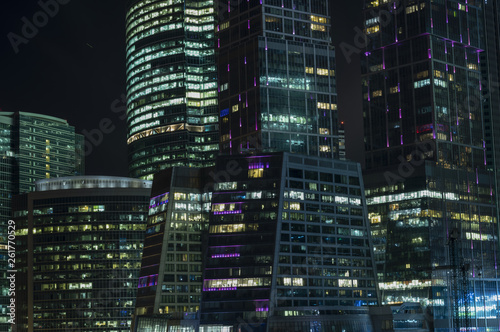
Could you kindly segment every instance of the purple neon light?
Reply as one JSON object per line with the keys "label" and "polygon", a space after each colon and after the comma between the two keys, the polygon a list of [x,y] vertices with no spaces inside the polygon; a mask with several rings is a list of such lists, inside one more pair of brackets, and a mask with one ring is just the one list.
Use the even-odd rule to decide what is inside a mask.
{"label": "purple neon light", "polygon": [[234,214],[238,214],[242,213],[242,210],[236,210],[232,211],[214,211],[214,215],[225,215]]}
{"label": "purple neon light", "polygon": [[250,30],[250,20],[248,20],[248,30]]}
{"label": "purple neon light", "polygon": [[265,163],[260,162],[258,163],[250,163],[248,167],[249,170],[256,169],[270,168],[269,167],[269,163],[263,164]]}
{"label": "purple neon light", "polygon": [[222,254],[212,255],[211,258],[229,258],[240,257],[240,253],[233,253],[231,254]]}
{"label": "purple neon light", "polygon": [[[138,288],[141,288],[155,286],[158,284],[158,274],[152,274],[154,275],[150,275],[142,277],[139,279],[139,283]],[[146,284],[147,282],[147,286]]]}
{"label": "purple neon light", "polygon": [[401,108],[399,108],[399,118],[402,119],[402,115]]}
{"label": "purple neon light", "polygon": [[383,68],[385,71],[385,48],[382,49],[383,64]]}
{"label": "purple neon light", "polygon": [[209,292],[214,291],[232,291],[237,290],[237,287],[226,287],[222,288],[203,288],[203,291]]}

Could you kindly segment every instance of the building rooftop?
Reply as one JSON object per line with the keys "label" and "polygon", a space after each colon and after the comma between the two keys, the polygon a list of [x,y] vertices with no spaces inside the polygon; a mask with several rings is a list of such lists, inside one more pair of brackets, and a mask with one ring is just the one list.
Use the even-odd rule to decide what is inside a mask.
{"label": "building rooftop", "polygon": [[37,192],[57,190],[82,189],[90,189],[97,188],[101,189],[108,188],[152,188],[152,181],[143,180],[124,177],[104,176],[73,176],[71,177],[64,177],[40,180],[35,182],[36,190]]}

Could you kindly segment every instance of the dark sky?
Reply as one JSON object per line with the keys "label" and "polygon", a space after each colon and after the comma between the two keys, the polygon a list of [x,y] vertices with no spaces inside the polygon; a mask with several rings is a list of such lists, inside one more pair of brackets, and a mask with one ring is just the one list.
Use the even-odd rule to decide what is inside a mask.
{"label": "dark sky", "polygon": [[[65,5],[60,4],[53,16],[44,21],[38,0],[3,0],[0,5],[1,31],[0,36],[0,108],[4,111],[22,111],[46,114],[66,119],[80,133],[93,133],[94,142],[87,145],[87,174],[127,176],[126,138],[126,123],[115,110],[123,105],[120,100],[125,91],[125,57],[124,34],[125,0],[58,0]],[[357,161],[361,160],[359,152],[362,148],[362,128],[360,106],[359,60],[354,57],[349,61],[337,47],[337,68],[340,116],[346,123],[348,157]],[[333,12],[333,41],[338,45],[342,40],[352,45],[354,38],[354,25],[360,26],[360,16],[361,0],[355,0],[351,2],[330,1]],[[112,123],[111,129],[100,137],[95,134],[102,120]],[[26,20],[33,24],[35,18],[38,22],[36,30],[23,30]],[[56,0],[42,0],[42,4]]]}

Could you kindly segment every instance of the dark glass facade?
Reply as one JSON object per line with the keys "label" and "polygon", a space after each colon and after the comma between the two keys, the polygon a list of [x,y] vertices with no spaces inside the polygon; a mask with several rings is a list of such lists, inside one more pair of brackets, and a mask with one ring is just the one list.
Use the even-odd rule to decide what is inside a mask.
{"label": "dark glass facade", "polygon": [[137,296],[136,311],[137,316],[160,314],[164,314],[167,318],[175,320],[183,319],[195,319],[200,308],[202,280],[202,239],[208,228],[208,216],[210,209],[211,192],[209,183],[211,168],[197,168],[176,167],[155,174],[152,193],[150,201],[144,249]]}
{"label": "dark glass facade", "polygon": [[219,324],[237,327],[246,326],[254,331],[327,331],[340,329],[367,331],[371,329],[367,306],[378,304],[373,265],[360,168],[358,164],[283,153],[274,153],[266,155],[245,155],[238,157],[222,156],[217,160],[215,174],[225,174],[216,181],[213,194],[204,271],[201,320],[202,328]]}
{"label": "dark glass facade", "polygon": [[13,213],[16,226],[16,331],[55,331],[60,330],[83,331],[130,331],[139,274],[148,203],[151,189],[151,182],[135,179],[93,176],[89,177],[73,177],[38,181],[35,192],[17,196],[13,200]]}
{"label": "dark glass facade", "polygon": [[216,75],[214,27],[215,21],[213,0],[198,1],[130,0],[128,4],[126,37],[127,43],[127,85],[129,176],[152,180],[153,174],[163,169],[176,166],[203,167],[213,165],[218,148],[217,81]]}
{"label": "dark glass facade", "polygon": [[495,173],[496,187],[495,197],[499,205],[500,171],[496,166],[500,157],[500,69],[499,65],[500,57],[500,8],[497,1],[489,1],[485,2],[484,19],[484,27],[486,43],[486,50],[480,54],[481,58],[481,65],[482,81],[483,87],[482,92],[484,115],[484,124],[487,165],[489,170]]}
{"label": "dark glass facade", "polygon": [[[365,48],[362,55],[363,112],[365,129],[366,164],[367,172],[365,178],[367,201],[383,303],[419,302],[426,307],[431,328],[437,331],[448,331],[450,327],[477,326],[476,331],[490,331],[492,326],[498,326],[498,316],[492,308],[497,308],[497,254],[498,249],[497,216],[494,175],[489,172],[486,152],[484,112],[482,94],[487,87],[481,80],[481,57],[486,47],[483,16],[484,3],[480,1],[428,1],[398,2],[373,0],[365,1],[364,20]],[[463,267],[465,277],[456,276]],[[455,242],[451,234],[459,234]]]}
{"label": "dark glass facade", "polygon": [[330,39],[330,20],[327,1],[282,1],[268,0],[230,1],[218,1],[219,19],[217,29],[220,131],[221,151],[234,153],[246,149],[272,148],[278,151],[293,152],[331,158],[338,155],[338,123],[335,72],[335,54]]}

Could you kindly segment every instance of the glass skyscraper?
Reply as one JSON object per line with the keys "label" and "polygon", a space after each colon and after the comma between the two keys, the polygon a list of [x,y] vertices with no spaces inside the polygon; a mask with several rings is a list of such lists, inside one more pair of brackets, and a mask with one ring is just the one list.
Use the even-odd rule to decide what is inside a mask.
{"label": "glass skyscraper", "polygon": [[163,0],[130,0],[128,4],[126,36],[127,78],[127,94],[129,174],[132,177],[152,180],[153,174],[163,169],[175,166],[201,167],[213,165],[218,148],[217,76],[215,60],[214,29],[215,21],[213,1]]}
{"label": "glass skyscraper", "polygon": [[360,166],[355,163],[288,153],[262,154],[218,157],[214,173],[221,174],[215,183],[212,199],[204,273],[201,319],[202,332],[220,324],[253,331],[367,331],[372,330],[367,307],[378,303],[369,232]]}
{"label": "glass skyscraper", "polygon": [[11,217],[11,200],[13,194],[26,193],[34,190],[34,181],[43,179],[84,174],[84,145],[83,136],[75,133],[75,128],[62,119],[40,114],[24,112],[0,112],[0,244],[0,314],[0,331],[8,331],[11,324],[7,324],[7,316],[9,300],[8,291],[8,286],[6,277],[8,253],[6,245],[8,241],[8,226],[7,222]]}
{"label": "glass skyscraper", "polygon": [[486,87],[481,80],[481,57],[486,47],[483,15],[484,1],[421,1],[405,2],[366,0],[364,12],[364,33],[366,41],[362,62],[363,112],[365,129],[366,163],[367,172],[365,177],[366,193],[383,303],[419,302],[425,307],[430,326],[436,331],[447,331],[451,328],[476,327],[475,331],[492,331],[498,329],[498,276],[497,272],[498,234],[494,176],[488,169],[482,94]]}
{"label": "glass skyscraper", "polygon": [[331,158],[338,155],[337,129],[338,125],[335,71],[335,53],[330,40],[330,20],[327,1],[283,0],[264,0],[232,1],[222,0],[218,2],[219,18],[217,29],[219,96],[219,106],[221,151],[235,153],[244,149],[273,148],[279,151],[293,152]]}
{"label": "glass skyscraper", "polygon": [[12,206],[16,230],[16,323],[14,331],[130,331],[140,268],[147,208],[151,190],[151,182],[135,179],[101,176],[80,176],[38,181],[34,192],[14,197]]}
{"label": "glass skyscraper", "polygon": [[202,243],[202,239],[207,233],[210,208],[211,192],[208,185],[213,168],[198,168],[176,167],[158,173],[155,175],[150,203],[141,269],[137,296],[136,311],[136,316],[162,314],[171,319],[196,318],[200,309],[202,281]]}

